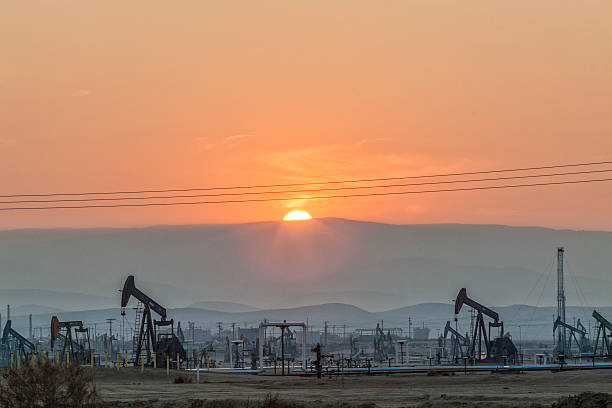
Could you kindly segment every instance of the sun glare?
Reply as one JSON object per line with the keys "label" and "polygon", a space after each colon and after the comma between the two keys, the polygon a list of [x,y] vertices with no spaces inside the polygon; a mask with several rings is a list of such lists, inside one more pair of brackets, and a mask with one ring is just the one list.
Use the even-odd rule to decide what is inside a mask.
{"label": "sun glare", "polygon": [[295,210],[288,213],[282,220],[286,221],[309,220],[313,218],[307,212],[299,210]]}

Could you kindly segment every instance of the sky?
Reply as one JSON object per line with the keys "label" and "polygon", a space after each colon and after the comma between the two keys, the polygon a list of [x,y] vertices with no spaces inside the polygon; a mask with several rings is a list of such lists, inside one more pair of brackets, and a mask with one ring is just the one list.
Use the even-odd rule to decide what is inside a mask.
{"label": "sky", "polygon": [[[133,1],[75,2],[0,1],[0,194],[174,188],[304,182],[456,172],[612,159],[612,3],[608,1],[332,1]],[[281,219],[290,209],[304,209],[316,217],[338,217],[402,224],[439,223],[487,223],[581,229],[612,230],[612,183],[532,189],[432,194],[427,195],[176,207],[4,212],[0,214],[0,229],[35,227],[115,227],[159,224],[234,223]]]}

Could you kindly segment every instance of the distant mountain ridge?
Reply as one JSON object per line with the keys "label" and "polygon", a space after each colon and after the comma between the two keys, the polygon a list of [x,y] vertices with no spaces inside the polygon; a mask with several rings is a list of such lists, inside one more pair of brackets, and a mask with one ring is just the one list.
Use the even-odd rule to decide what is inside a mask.
{"label": "distant mountain ridge", "polygon": [[70,310],[79,310],[96,309],[115,306],[116,302],[110,297],[96,296],[83,293],[58,291],[43,289],[0,289],[0,300],[2,307],[0,310],[6,311],[6,305],[11,305],[13,315],[35,313],[39,313],[38,308],[48,308],[55,311]]}
{"label": "distant mountain ridge", "polygon": [[[454,322],[454,308],[452,304],[435,303],[419,304],[382,312],[371,312],[352,305],[333,303],[281,309],[274,309],[245,312],[227,312],[194,308],[180,308],[168,309],[168,316],[176,321],[181,321],[185,327],[187,322],[195,322],[196,326],[216,330],[217,322],[221,322],[228,328],[232,323],[239,327],[257,327],[265,318],[269,321],[306,321],[311,329],[321,330],[327,321],[331,331],[341,330],[350,333],[359,328],[375,328],[378,323],[385,328],[397,327],[403,329],[406,336],[411,323],[413,328],[423,326],[431,328],[431,338],[442,334],[446,321]],[[505,331],[510,332],[513,336],[528,339],[551,340],[552,334],[554,307],[538,307],[523,305],[515,305],[504,307],[490,306],[497,311],[504,322]],[[105,322],[109,318],[121,319],[120,308],[47,313],[33,315],[33,327],[42,327],[46,334],[52,317],[56,315],[62,320],[81,320],[89,327],[97,327],[98,333],[105,333],[109,329]],[[593,307],[579,307],[569,306],[567,310],[567,322],[573,324],[574,320],[580,318],[583,324],[594,334],[595,322],[591,317]],[[458,327],[463,332],[469,331],[470,321],[469,308],[465,307],[458,317]],[[12,325],[20,332],[27,333],[28,321],[26,316],[14,316]],[[134,320],[133,302],[126,310],[127,328]],[[596,308],[600,313],[612,319],[612,307]],[[119,330],[117,324],[114,329]]]}
{"label": "distant mountain ridge", "polygon": [[[95,297],[82,300],[81,308],[114,307],[118,304],[119,291],[128,274],[136,275],[136,284],[167,307],[182,307],[210,299],[217,299],[266,309],[301,305],[340,302],[379,312],[412,304],[431,302],[451,302],[461,287],[467,287],[469,293],[484,304],[527,304],[550,305],[555,304],[554,267],[557,246],[565,246],[567,257],[567,304],[612,305],[612,267],[607,255],[612,252],[612,232],[556,230],[536,227],[510,227],[494,225],[395,225],[330,218],[299,223],[267,222],[258,223],[130,228],[27,230],[0,231],[0,266],[3,288],[45,287],[49,290],[84,293]],[[24,297],[19,301],[69,310],[71,306]],[[110,303],[96,305],[96,297],[111,299]],[[12,302],[4,300],[0,291],[0,304]]]}
{"label": "distant mountain ridge", "polygon": [[207,310],[223,311],[228,312],[247,312],[260,310],[261,309],[248,305],[234,302],[220,301],[200,301],[187,306],[189,308],[199,308]]}

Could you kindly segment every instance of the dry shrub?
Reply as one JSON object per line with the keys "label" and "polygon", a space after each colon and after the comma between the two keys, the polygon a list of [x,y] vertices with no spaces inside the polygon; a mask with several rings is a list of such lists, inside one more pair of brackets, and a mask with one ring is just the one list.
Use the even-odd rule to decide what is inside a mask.
{"label": "dry shrub", "polygon": [[351,403],[343,401],[320,401],[320,400],[308,402],[283,399],[276,394],[267,394],[263,400],[233,400],[229,399],[225,400],[192,400],[188,408],[376,408],[375,404],[371,403]]}
{"label": "dry shrub", "polygon": [[47,362],[39,362],[35,367],[29,366],[18,369],[12,369],[7,371],[2,375],[3,381],[0,385],[0,408],[29,408],[33,407],[48,408],[97,408],[103,406],[96,390],[92,377],[86,373],[84,369],[76,364],[66,368],[53,365]]}
{"label": "dry shrub", "polygon": [[192,377],[191,376],[183,375],[179,375],[175,377],[173,382],[176,384],[191,384],[194,382]]}
{"label": "dry shrub", "polygon": [[575,396],[571,396],[560,399],[557,403],[553,403],[552,407],[557,408],[587,408],[608,407],[612,407],[612,394],[604,393],[597,393],[585,392]]}

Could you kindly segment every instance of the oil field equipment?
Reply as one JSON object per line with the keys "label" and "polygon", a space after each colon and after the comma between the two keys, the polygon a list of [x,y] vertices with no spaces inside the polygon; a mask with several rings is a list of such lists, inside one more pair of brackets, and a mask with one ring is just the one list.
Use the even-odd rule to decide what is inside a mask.
{"label": "oil field equipment", "polygon": [[[566,355],[571,352],[572,346],[572,338],[574,339],[574,343],[578,349],[579,353],[582,354],[590,353],[592,350],[587,336],[587,331],[578,319],[576,328],[562,321],[560,316],[558,316],[553,325],[553,334],[562,328],[563,328],[570,332],[568,337],[566,333],[566,343],[563,348],[563,351]],[[559,354],[557,351],[555,355]]]}
{"label": "oil field equipment", "polygon": [[465,353],[468,351],[469,343],[468,339],[451,326],[450,321],[447,321],[444,332],[444,341],[445,343],[449,333],[451,334],[451,353],[452,359],[456,362],[459,358],[466,357]]}
{"label": "oil field equipment", "polygon": [[[470,350],[469,357],[474,361],[506,363],[513,363],[517,361],[518,354],[517,349],[509,336],[504,335],[503,326],[503,322],[499,320],[498,313],[469,298],[467,295],[466,288],[462,288],[458,294],[455,303],[455,315],[458,315],[464,303],[471,307],[477,312],[477,316],[474,328]],[[491,328],[499,328],[499,335],[495,338],[491,340]],[[488,334],[484,319],[484,314],[494,321],[488,323]],[[486,355],[483,355],[482,345],[484,344],[486,351]],[[476,353],[476,347],[479,349]]]}
{"label": "oil field equipment", "polygon": [[373,344],[374,348],[374,355],[375,361],[381,363],[388,360],[389,356],[395,355],[395,350],[390,332],[385,336],[384,332],[379,323],[377,323]]}
{"label": "oil field equipment", "polygon": [[83,363],[90,363],[91,357],[91,347],[89,333],[89,328],[84,327],[82,321],[59,321],[58,316],[53,316],[51,320],[51,348],[53,351],[56,340],[59,340],[63,343],[59,354],[60,362],[64,361],[67,351],[70,355],[70,358]]}
{"label": "oil field equipment", "polygon": [[[184,359],[186,358],[186,353],[182,345],[174,331],[174,319],[166,320],[167,316],[166,309],[151,298],[135,287],[134,276],[130,275],[126,280],[122,292],[121,304],[122,310],[122,315],[125,316],[125,309],[131,296],[134,296],[139,302],[136,312],[136,317],[135,328],[139,328],[138,336],[133,339],[133,361],[135,365],[139,365],[141,353],[146,353],[146,365],[152,365],[152,352],[156,357],[156,361],[174,360],[178,357]],[[151,310],[161,317],[160,321],[152,319]],[[159,332],[160,327],[170,328],[170,332]],[[176,361],[177,367],[180,362]]]}
{"label": "oil field equipment", "polygon": [[598,323],[597,332],[596,338],[594,343],[593,354],[596,355],[601,342],[601,353],[609,356],[612,355],[612,341],[610,341],[610,337],[612,337],[612,323],[605,318],[599,313],[594,309],[592,316]]}
{"label": "oil field equipment", "polygon": [[36,346],[29,340],[12,328],[11,324],[11,320],[7,320],[4,328],[1,342],[3,346],[3,360],[8,360],[11,351],[19,350],[20,359],[23,364],[27,363],[30,354],[36,351]]}

